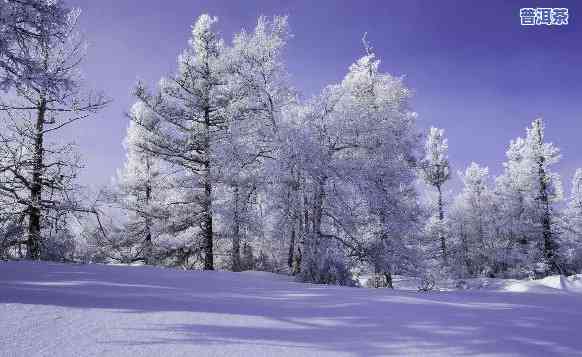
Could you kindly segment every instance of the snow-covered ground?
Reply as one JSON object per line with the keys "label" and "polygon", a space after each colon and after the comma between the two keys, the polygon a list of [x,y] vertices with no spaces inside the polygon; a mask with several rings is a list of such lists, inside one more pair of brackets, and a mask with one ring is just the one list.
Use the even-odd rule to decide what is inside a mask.
{"label": "snow-covered ground", "polygon": [[582,280],[553,277],[533,282],[487,280],[468,281],[468,290],[424,293],[402,290],[347,288],[294,283],[287,278],[266,273],[191,272],[157,268],[18,262],[0,262],[0,356],[330,356],[443,355],[548,356],[553,355],[582,356]]}

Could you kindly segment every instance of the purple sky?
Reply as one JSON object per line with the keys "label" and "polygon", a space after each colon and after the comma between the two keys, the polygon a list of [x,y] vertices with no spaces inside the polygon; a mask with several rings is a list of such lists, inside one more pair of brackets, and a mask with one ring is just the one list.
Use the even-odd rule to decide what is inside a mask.
{"label": "purple sky", "polygon": [[[315,1],[139,0],[69,0],[71,5],[82,9],[81,28],[91,44],[83,70],[90,86],[103,91],[115,101],[91,121],[79,124],[74,131],[87,166],[81,177],[84,184],[99,185],[107,183],[124,161],[122,142],[129,121],[124,115],[133,101],[129,92],[139,78],[151,84],[175,69],[177,56],[186,45],[191,25],[200,14],[206,12],[219,17],[219,31],[228,40],[242,28],[252,29],[258,15],[288,14],[293,34],[286,57],[293,84],[307,97],[318,92],[323,86],[341,80],[350,64],[362,54],[361,37],[366,32],[382,62],[381,69],[395,75],[406,75],[406,82],[415,92],[413,107],[419,114],[421,129],[432,125],[444,128],[449,138],[450,156],[455,171],[463,168],[473,161],[489,166],[492,174],[498,174],[510,139],[524,135],[524,129],[536,116],[544,116],[547,126],[547,138],[562,148],[563,160],[558,166],[568,192],[573,169],[582,166],[582,27],[577,21],[582,14],[582,2],[549,0],[475,1]],[[570,25],[562,27],[520,27],[519,12],[520,7],[567,7],[570,11]]]}

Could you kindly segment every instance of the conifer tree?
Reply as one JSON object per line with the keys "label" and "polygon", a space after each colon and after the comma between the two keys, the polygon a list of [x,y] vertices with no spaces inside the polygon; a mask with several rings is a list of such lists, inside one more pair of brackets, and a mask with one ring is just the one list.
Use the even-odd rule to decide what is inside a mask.
{"label": "conifer tree", "polygon": [[437,192],[437,209],[436,222],[439,227],[436,231],[440,241],[442,258],[444,263],[447,264],[447,255],[446,232],[444,225],[445,218],[443,196],[443,185],[450,179],[450,170],[448,158],[448,145],[447,140],[444,135],[444,130],[432,127],[431,126],[425,146],[425,156],[421,163],[421,169],[426,183],[436,188]]}

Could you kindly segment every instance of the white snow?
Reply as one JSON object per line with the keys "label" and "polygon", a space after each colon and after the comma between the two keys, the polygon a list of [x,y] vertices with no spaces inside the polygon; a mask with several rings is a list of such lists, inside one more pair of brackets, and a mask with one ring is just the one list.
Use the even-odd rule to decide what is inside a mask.
{"label": "white snow", "polygon": [[263,273],[195,272],[156,268],[95,265],[67,265],[52,263],[9,262],[0,264],[0,356],[354,356],[418,355],[547,356],[551,355],[582,356],[582,279],[553,277],[537,281],[474,279],[467,283],[468,290],[425,293],[384,289],[359,289],[294,283],[287,277]]}

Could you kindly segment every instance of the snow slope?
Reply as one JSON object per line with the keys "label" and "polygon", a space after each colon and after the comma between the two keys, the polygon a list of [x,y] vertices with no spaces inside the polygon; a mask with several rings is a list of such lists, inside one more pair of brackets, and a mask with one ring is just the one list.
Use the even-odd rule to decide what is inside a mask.
{"label": "snow slope", "polygon": [[534,282],[497,282],[482,289],[426,293],[381,289],[360,289],[290,283],[289,278],[263,273],[192,272],[156,268],[19,262],[0,262],[0,356],[321,356],[454,355],[523,356],[582,355],[582,284],[577,280],[554,277]]}

